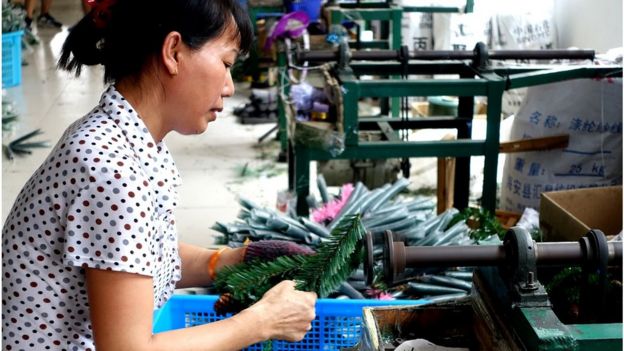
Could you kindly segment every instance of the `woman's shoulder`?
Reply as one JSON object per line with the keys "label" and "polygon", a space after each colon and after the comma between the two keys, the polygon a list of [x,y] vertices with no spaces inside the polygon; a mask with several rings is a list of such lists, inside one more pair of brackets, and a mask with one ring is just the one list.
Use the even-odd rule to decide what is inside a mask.
{"label": "woman's shoulder", "polygon": [[102,159],[108,157],[122,157],[126,158],[131,156],[132,151],[128,144],[127,139],[123,131],[108,114],[107,114],[98,107],[89,113],[76,121],[65,131],[58,144],[58,148],[66,149],[65,153],[69,156],[74,157],[84,155],[90,155]]}
{"label": "woman's shoulder", "polygon": [[[77,120],[68,127],[42,166],[42,170],[47,174],[51,171],[65,173],[69,175],[76,174],[84,174],[92,183],[94,179],[99,183],[116,182],[131,183],[135,181],[142,182],[147,176],[141,166],[141,162],[135,153],[121,129],[107,114],[96,108],[88,114]],[[132,181],[125,178],[132,178]]]}

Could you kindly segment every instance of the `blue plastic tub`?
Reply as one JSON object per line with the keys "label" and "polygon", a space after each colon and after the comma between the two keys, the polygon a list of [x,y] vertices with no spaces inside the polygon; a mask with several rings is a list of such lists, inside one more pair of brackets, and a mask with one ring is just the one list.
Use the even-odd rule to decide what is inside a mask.
{"label": "blue plastic tub", "polygon": [[22,59],[21,58],[21,39],[24,31],[14,31],[16,32],[2,33],[2,87],[7,88],[17,86],[21,84],[22,77],[21,70]]}
{"label": "blue plastic tub", "polygon": [[290,12],[298,11],[302,11],[308,14],[310,22],[315,22],[319,20],[321,8],[322,0],[290,0],[287,7]]}
{"label": "blue plastic tub", "polygon": [[[425,300],[366,300],[318,299],[316,306],[316,318],[312,323],[312,330],[308,332],[305,338],[301,341],[293,343],[284,341],[273,341],[273,350],[287,351],[292,350],[333,350],[338,351],[342,348],[354,346],[360,339],[362,307],[371,306],[414,305],[421,305],[429,302]],[[213,306],[218,297],[213,295],[174,295],[163,307],[154,313],[154,323],[153,332],[157,333],[181,328],[194,326],[216,321],[226,318],[217,316],[214,311]],[[262,344],[255,344],[244,350],[263,350]]]}

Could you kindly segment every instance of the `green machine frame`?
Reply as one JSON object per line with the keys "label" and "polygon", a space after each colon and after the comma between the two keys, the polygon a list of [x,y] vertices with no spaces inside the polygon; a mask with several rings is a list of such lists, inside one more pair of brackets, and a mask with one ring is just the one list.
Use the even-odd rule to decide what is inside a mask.
{"label": "green machine frame", "polygon": [[[469,165],[470,156],[485,156],[482,201],[482,207],[494,212],[496,204],[496,180],[498,159],[502,96],[506,90],[558,82],[573,79],[621,76],[623,68],[607,66],[534,66],[495,68],[485,65],[486,58],[481,55],[482,62],[476,66],[457,61],[425,62],[414,61],[404,62],[365,62],[345,64],[336,63],[334,67],[334,74],[339,80],[343,93],[344,151],[335,157],[327,151],[310,147],[289,140],[289,189],[294,190],[297,196],[297,214],[306,216],[309,210],[306,200],[309,194],[310,161],[341,159],[374,159],[424,157],[455,157]],[[376,97],[437,96],[459,96],[458,118],[448,117],[413,119],[406,121],[396,118],[361,118],[358,114],[358,102],[361,98]],[[394,130],[401,129],[447,128],[458,128],[458,140],[446,141],[401,141],[391,138]],[[487,127],[485,140],[471,140],[470,124],[472,119],[475,96],[487,96]],[[373,75],[392,76],[406,74],[457,74],[459,79],[392,79],[358,80],[359,75]],[[388,140],[378,141],[359,141],[359,131],[376,126],[388,136]],[[462,194],[455,194],[455,207],[467,207],[469,175],[464,174],[459,189]]]}
{"label": "green machine frame", "polygon": [[331,24],[341,24],[344,19],[352,19],[363,20],[368,22],[378,20],[390,24],[392,37],[388,39],[388,33],[383,33],[386,26],[382,26],[382,35],[383,39],[370,41],[362,41],[357,40],[349,44],[356,49],[365,48],[392,49],[398,49],[401,45],[401,21],[403,12],[403,8],[399,6],[390,4],[387,8],[353,8],[331,7],[328,8]]}
{"label": "green machine frame", "polygon": [[[362,42],[358,40],[351,42],[350,46],[356,48],[381,48],[398,50],[402,45],[401,26],[402,17],[404,12],[438,13],[472,13],[474,6],[474,0],[467,0],[464,7],[448,6],[401,6],[394,4],[391,0],[376,2],[362,2],[358,1],[354,3],[328,3],[329,20],[332,25],[342,24],[345,19],[364,20],[367,26],[373,21],[381,21],[380,35],[382,39]],[[288,138],[286,116],[282,103],[278,111],[279,120],[278,125],[278,138],[280,142],[281,152],[287,152]],[[253,21],[255,30],[255,20],[260,12],[274,12],[280,9],[273,7],[249,8],[250,17]],[[278,66],[282,69],[286,67],[286,60],[283,47],[278,49]],[[279,86],[283,88],[286,96],[289,92],[286,76],[278,78]],[[398,99],[391,99],[391,107],[393,115],[398,115],[400,107]],[[388,103],[385,99],[383,109],[384,114],[388,112]],[[278,45],[284,45],[278,41]]]}
{"label": "green machine frame", "polygon": [[[341,24],[344,19],[363,20],[367,25],[372,21],[381,21],[381,38],[383,39],[363,42],[356,40],[350,46],[357,49],[366,48],[393,49],[399,49],[402,44],[401,37],[401,22],[403,13],[408,12],[437,13],[469,13],[473,11],[474,5],[474,0],[467,0],[464,7],[448,6],[400,6],[395,4],[391,1],[381,2],[364,2],[331,4],[327,9],[329,13],[330,20],[330,24]],[[391,32],[392,36],[390,40],[388,37]]]}

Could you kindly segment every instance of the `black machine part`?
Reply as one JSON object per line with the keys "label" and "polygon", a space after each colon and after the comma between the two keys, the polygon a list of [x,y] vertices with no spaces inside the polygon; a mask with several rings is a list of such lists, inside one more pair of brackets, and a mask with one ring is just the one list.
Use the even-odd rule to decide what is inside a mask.
{"label": "black machine part", "polygon": [[441,50],[415,51],[405,53],[405,48],[397,50],[371,50],[351,51],[346,43],[342,43],[337,51],[329,50],[299,51],[296,55],[296,61],[301,62],[309,61],[314,62],[339,62],[341,67],[347,66],[351,60],[356,61],[386,61],[417,60],[472,60],[474,68],[482,68],[490,60],[552,60],[559,59],[582,60],[593,60],[595,56],[595,50],[488,50],[486,44],[479,42],[472,51]]}
{"label": "black machine part", "polygon": [[[622,265],[622,241],[608,242],[604,234],[598,230],[592,230],[577,242],[551,242],[535,243],[524,228],[514,227],[508,231],[502,245],[446,246],[407,246],[390,231],[385,231],[383,262],[384,278],[388,284],[392,284],[395,278],[407,268],[433,267],[497,266],[503,268],[500,273],[505,272],[504,280],[510,280],[522,290],[529,291],[537,289],[536,266],[575,266],[592,267],[593,271],[605,272],[608,265]],[[364,269],[368,284],[372,283],[374,275],[373,238],[368,232],[364,240],[365,248],[365,260]]]}

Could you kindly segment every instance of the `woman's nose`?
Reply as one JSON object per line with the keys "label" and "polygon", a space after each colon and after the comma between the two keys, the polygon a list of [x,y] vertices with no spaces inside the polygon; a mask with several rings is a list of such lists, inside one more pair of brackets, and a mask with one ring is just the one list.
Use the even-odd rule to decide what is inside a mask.
{"label": "woman's nose", "polygon": [[229,97],[233,96],[235,91],[235,87],[233,81],[230,70],[228,70],[227,73],[225,80],[223,89],[222,94],[223,97]]}

